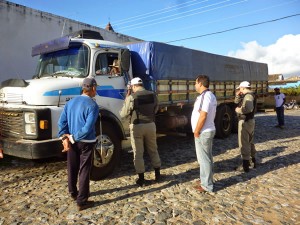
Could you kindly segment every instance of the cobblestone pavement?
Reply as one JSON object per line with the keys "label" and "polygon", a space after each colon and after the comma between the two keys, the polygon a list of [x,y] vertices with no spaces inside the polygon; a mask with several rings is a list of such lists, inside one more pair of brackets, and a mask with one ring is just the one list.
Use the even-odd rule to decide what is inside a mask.
{"label": "cobblestone pavement", "polygon": [[[157,225],[170,224],[250,224],[300,224],[300,198],[299,194],[300,178],[300,111],[286,111],[286,124],[285,129],[274,128],[276,121],[274,112],[256,114],[256,130],[255,139],[260,163],[259,167],[246,174],[233,170],[237,161],[239,153],[237,146],[237,135],[235,134],[224,140],[214,139],[215,181],[216,192],[212,195],[207,193],[199,193],[193,188],[199,176],[199,169],[196,159],[193,137],[162,137],[158,139],[159,150],[163,164],[162,171],[164,181],[140,188],[134,185],[136,177],[132,162],[132,154],[125,151],[122,157],[122,163],[113,175],[104,180],[96,182],[91,181],[91,200],[96,201],[96,206],[86,210],[78,212],[74,201],[68,196],[67,187],[66,161],[49,160],[45,162],[35,162],[6,156],[0,163],[1,178],[0,183],[0,224],[127,224],[153,224]],[[147,166],[146,178],[154,180],[154,175],[149,164],[150,159],[146,158]]]}

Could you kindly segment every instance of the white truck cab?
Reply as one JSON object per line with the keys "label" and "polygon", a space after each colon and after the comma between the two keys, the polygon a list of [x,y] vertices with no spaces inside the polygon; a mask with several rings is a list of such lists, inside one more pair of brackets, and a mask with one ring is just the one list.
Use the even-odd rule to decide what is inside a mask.
{"label": "white truck cab", "polygon": [[[126,46],[103,40],[98,32],[83,30],[33,47],[32,56],[40,55],[36,73],[32,80],[17,80],[11,79],[3,82],[0,91],[0,145],[6,154],[23,158],[34,159],[47,158],[61,154],[62,145],[57,136],[57,123],[61,112],[66,102],[76,96],[81,94],[81,83],[85,77],[94,77],[97,82],[97,94],[95,98],[100,108],[101,120],[97,124],[98,146],[95,152],[94,167],[91,179],[99,179],[109,174],[118,162],[120,155],[121,141],[127,138],[119,113],[125,96],[128,81],[132,78],[130,66],[130,53]],[[119,74],[112,74],[112,68],[114,61],[118,63]]]}

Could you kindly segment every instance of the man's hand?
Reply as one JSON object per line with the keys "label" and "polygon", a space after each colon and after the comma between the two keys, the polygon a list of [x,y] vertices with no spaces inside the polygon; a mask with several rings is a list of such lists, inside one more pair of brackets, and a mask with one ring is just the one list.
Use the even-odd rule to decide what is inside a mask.
{"label": "man's hand", "polygon": [[128,86],[126,97],[130,96],[132,91],[132,90],[131,86]]}
{"label": "man's hand", "polygon": [[200,137],[200,133],[199,132],[195,132],[194,135],[195,138],[199,138]]}
{"label": "man's hand", "polygon": [[69,135],[68,134],[66,135],[62,138],[62,142],[63,148],[62,152],[66,152],[70,150],[71,148],[71,144],[69,139]]}

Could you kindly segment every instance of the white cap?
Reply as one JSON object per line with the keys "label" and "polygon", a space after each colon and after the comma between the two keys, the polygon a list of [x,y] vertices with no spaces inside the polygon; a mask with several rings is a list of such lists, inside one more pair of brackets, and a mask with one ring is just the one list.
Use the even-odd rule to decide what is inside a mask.
{"label": "white cap", "polygon": [[143,81],[138,77],[136,77],[131,80],[131,85],[142,84],[143,84]]}
{"label": "white cap", "polygon": [[250,87],[250,83],[248,81],[244,81],[240,83],[240,85],[235,89],[240,89],[241,87],[245,88],[249,88]]}

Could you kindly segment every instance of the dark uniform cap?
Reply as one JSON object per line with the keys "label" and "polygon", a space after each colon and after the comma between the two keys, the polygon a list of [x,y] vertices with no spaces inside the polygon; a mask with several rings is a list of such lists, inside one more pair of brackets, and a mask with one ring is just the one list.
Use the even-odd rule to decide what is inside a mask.
{"label": "dark uniform cap", "polygon": [[90,87],[97,86],[97,83],[95,79],[93,78],[86,78],[83,80],[82,87],[82,88],[89,89]]}

